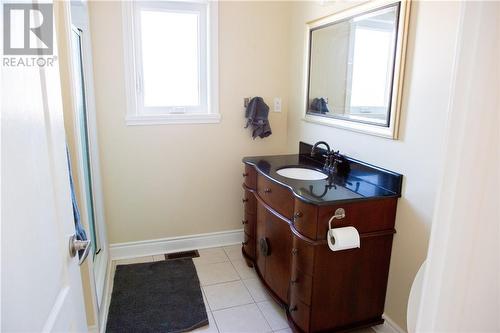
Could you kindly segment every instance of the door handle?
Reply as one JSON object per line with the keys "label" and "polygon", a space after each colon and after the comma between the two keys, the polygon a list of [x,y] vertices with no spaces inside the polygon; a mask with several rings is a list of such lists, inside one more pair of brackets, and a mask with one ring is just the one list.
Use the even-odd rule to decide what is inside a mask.
{"label": "door handle", "polygon": [[86,259],[90,251],[91,247],[91,240],[78,240],[76,239],[76,235],[72,235],[69,240],[69,252],[71,257],[75,257],[78,252],[82,250],[83,250],[83,253],[79,260],[78,264],[81,265]]}

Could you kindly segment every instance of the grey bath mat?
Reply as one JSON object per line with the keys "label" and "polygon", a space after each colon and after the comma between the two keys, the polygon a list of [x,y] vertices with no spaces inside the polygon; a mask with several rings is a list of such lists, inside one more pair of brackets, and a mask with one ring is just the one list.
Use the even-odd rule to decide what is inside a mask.
{"label": "grey bath mat", "polygon": [[178,259],[165,261],[117,266],[115,275],[111,301],[108,314],[106,332],[110,333],[137,332],[149,332],[174,333],[188,331],[209,324],[194,263],[191,259]]}

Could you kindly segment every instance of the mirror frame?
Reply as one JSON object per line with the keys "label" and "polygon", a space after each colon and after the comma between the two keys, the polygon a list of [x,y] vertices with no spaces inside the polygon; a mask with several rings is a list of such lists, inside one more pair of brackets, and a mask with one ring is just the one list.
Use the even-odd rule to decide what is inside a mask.
{"label": "mirror frame", "polygon": [[[372,135],[393,139],[398,139],[400,113],[403,89],[403,80],[410,10],[410,0],[374,0],[312,21],[306,23],[306,41],[304,67],[304,94],[305,110],[303,120],[308,122],[340,128]],[[400,5],[400,9],[397,34],[391,99],[390,103],[389,126],[383,126],[348,120],[337,118],[314,115],[307,112],[309,106],[308,95],[310,80],[311,41],[312,31],[319,28],[356,16],[357,16],[397,3]]]}

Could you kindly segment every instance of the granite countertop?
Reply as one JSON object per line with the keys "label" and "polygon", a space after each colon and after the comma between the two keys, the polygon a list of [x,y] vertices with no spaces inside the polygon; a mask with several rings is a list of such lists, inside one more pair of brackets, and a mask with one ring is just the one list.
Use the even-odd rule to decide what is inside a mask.
{"label": "granite countertop", "polygon": [[315,159],[310,157],[310,144],[300,143],[300,154],[265,156],[245,157],[242,162],[254,166],[259,173],[276,182],[291,189],[295,196],[306,202],[318,205],[332,204],[333,203],[385,198],[396,198],[401,196],[402,175],[347,157],[351,170],[347,175],[341,176],[332,172],[326,180],[299,180],[285,177],[278,174],[276,170],[286,167],[304,167],[322,171],[323,164],[321,154]]}

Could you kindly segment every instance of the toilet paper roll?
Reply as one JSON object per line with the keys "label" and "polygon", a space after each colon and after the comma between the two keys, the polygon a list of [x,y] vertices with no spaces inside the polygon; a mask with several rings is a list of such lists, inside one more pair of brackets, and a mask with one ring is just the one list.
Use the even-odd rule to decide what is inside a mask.
{"label": "toilet paper roll", "polygon": [[351,227],[346,227],[330,229],[327,233],[327,240],[330,250],[334,251],[338,251],[355,248],[360,248],[360,237],[358,232],[356,228],[349,226]]}

